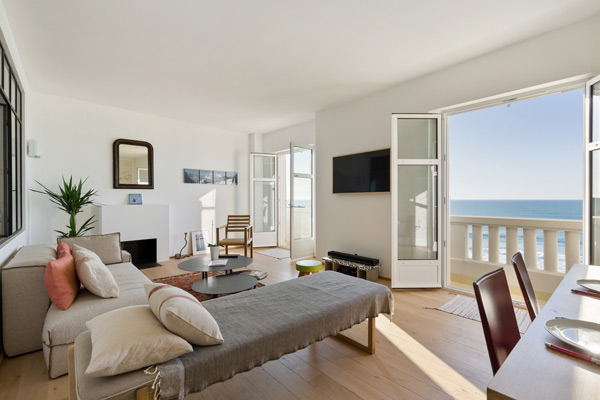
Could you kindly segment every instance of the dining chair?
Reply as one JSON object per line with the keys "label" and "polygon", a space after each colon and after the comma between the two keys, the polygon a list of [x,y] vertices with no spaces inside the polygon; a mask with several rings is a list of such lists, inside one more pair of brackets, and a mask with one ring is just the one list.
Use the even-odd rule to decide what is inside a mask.
{"label": "dining chair", "polygon": [[485,338],[493,373],[495,375],[520,338],[520,334],[516,318],[504,269],[500,268],[482,276],[473,283]]}
{"label": "dining chair", "polygon": [[528,312],[532,322],[536,317],[540,311],[534,289],[531,282],[523,257],[521,253],[517,252],[513,256],[511,260],[513,266],[525,301]]}
{"label": "dining chair", "polygon": [[[225,246],[225,253],[229,254],[228,250],[230,245],[240,245],[244,247],[244,256],[247,256],[247,249],[250,248],[250,258],[253,258],[253,229],[250,223],[250,215],[228,215],[227,224],[217,228],[216,233],[217,244]],[[220,238],[220,229],[224,229],[226,237]],[[239,235],[243,234],[243,237],[235,237],[230,236],[230,232]]]}

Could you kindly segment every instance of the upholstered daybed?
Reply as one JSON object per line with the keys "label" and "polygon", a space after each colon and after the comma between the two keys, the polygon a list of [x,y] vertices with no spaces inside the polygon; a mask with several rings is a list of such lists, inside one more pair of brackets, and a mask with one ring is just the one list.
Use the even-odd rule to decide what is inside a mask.
{"label": "upholstered daybed", "polygon": [[372,354],[374,350],[375,318],[380,313],[393,314],[393,301],[390,289],[382,285],[334,272],[328,271],[209,301],[202,303],[218,323],[224,340],[224,344],[205,347],[195,346],[193,352],[157,366],[155,374],[150,375],[140,370],[109,377],[88,377],[84,373],[90,361],[92,345],[89,330],[79,335],[70,351],[69,377],[71,388],[71,399],[91,400],[106,399],[139,399],[149,397],[151,383],[159,383],[159,399],[178,399],[190,393],[198,392],[212,384],[226,380],[241,372],[247,371],[266,362],[296,351],[324,338],[335,335],[369,318],[368,345],[363,346],[349,339],[347,340]]}

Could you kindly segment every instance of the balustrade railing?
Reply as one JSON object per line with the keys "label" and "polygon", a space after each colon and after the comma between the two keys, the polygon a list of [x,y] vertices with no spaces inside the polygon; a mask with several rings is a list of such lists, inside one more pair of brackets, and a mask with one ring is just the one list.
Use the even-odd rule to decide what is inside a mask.
{"label": "balustrade railing", "polygon": [[[528,270],[542,270],[547,272],[560,273],[568,271],[573,264],[580,264],[582,221],[572,220],[561,220],[514,218],[459,216],[450,216],[451,228],[451,258],[486,262],[494,264],[501,264],[500,255],[504,250],[506,257],[503,263],[510,264],[510,257],[518,251],[522,250]],[[542,256],[538,257],[539,250],[538,245],[540,236],[543,240]],[[559,232],[564,232],[564,247],[559,245]],[[484,233],[484,227],[487,227],[487,248],[485,248]],[[500,240],[501,228],[505,228],[504,240]],[[484,260],[483,255],[487,250],[488,260]],[[538,264],[538,258],[543,258],[543,263]],[[543,231],[543,235],[538,235],[538,231]],[[469,241],[469,229],[472,233]]]}

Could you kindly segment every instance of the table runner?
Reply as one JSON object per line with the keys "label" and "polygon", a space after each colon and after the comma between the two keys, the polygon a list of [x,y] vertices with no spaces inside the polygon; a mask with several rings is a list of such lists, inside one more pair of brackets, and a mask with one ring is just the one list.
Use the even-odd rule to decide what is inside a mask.
{"label": "table runner", "polygon": [[390,289],[382,285],[330,271],[320,273],[271,285],[258,289],[204,302],[204,306],[217,321],[225,342],[220,345],[204,347],[194,346],[194,352],[182,356],[174,360],[158,365],[160,376],[160,399],[181,399],[189,393],[199,392],[211,384],[227,380],[235,375],[308,346],[312,343],[336,334],[380,313],[393,314],[393,299]]}

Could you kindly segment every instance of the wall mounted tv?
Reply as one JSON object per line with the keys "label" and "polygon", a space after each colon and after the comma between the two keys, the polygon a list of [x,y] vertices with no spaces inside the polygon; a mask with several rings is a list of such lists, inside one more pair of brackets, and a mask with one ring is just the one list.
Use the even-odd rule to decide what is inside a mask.
{"label": "wall mounted tv", "polygon": [[390,148],[379,150],[333,157],[333,193],[355,193],[378,192],[390,192]]}

